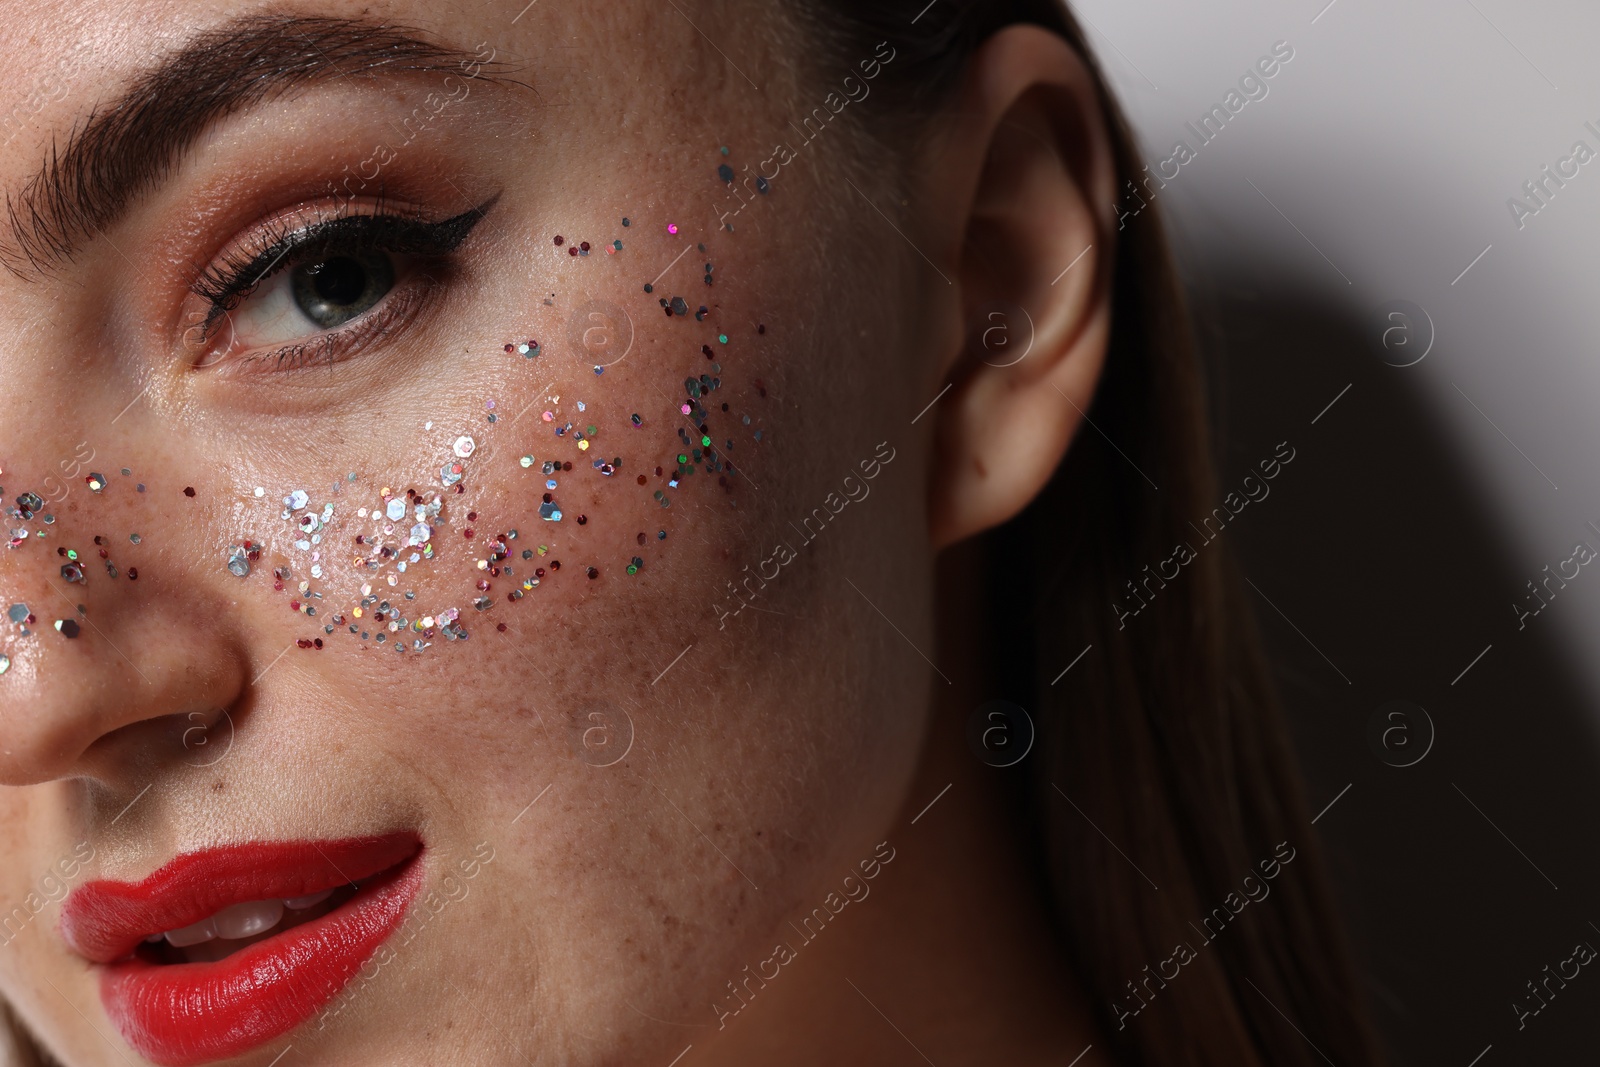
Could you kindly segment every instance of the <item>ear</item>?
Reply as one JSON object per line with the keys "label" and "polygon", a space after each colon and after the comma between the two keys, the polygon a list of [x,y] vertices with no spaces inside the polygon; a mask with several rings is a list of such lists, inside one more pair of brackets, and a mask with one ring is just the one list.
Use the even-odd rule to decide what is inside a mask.
{"label": "ear", "polygon": [[964,322],[944,321],[938,382],[954,384],[932,411],[937,414],[930,500],[930,538],[936,550],[1004,522],[1022,510],[1048,482],[1088,410],[1103,366],[1109,329],[1116,168],[1096,78],[1067,42],[1040,27],[1013,26],[990,38],[971,61],[950,126],[931,146],[929,199],[935,247],[950,250],[945,262],[955,264],[961,299],[948,305]]}

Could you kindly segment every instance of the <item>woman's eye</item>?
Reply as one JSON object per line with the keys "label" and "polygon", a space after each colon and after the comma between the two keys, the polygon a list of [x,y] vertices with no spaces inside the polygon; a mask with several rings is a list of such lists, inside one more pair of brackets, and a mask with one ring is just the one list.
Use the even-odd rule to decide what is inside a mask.
{"label": "woman's eye", "polygon": [[183,334],[195,366],[211,366],[230,357],[265,360],[279,367],[338,361],[360,350],[377,338],[390,336],[451,279],[454,253],[498,198],[498,194],[482,206],[437,222],[407,214],[363,213],[320,219],[300,230],[280,224],[206,272],[190,289],[203,323]]}
{"label": "woman's eye", "polygon": [[341,255],[332,255],[278,272],[245,298],[228,316],[232,329],[231,344],[246,349],[295,343],[316,333],[339,328],[377,305],[396,285],[397,269],[391,254],[377,250]]}

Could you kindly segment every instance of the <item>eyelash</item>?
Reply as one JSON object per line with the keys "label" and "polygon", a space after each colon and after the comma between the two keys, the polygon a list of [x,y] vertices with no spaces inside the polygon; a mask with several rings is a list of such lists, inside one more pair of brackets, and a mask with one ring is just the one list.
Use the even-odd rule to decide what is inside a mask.
{"label": "eyelash", "polygon": [[[200,330],[200,344],[209,344],[219,320],[249,297],[260,285],[281,272],[318,259],[375,252],[411,256],[438,265],[455,252],[498,199],[498,195],[481,206],[440,222],[429,222],[414,216],[385,210],[381,201],[370,211],[355,213],[342,205],[338,214],[305,225],[288,216],[252,234],[246,247],[232,250],[203,272],[190,291],[211,305]],[[324,361],[332,363],[340,350],[379,339],[395,322],[414,309],[419,293],[396,299],[403,280],[373,308],[347,325],[265,355],[251,357],[251,361],[267,359],[290,369]]]}

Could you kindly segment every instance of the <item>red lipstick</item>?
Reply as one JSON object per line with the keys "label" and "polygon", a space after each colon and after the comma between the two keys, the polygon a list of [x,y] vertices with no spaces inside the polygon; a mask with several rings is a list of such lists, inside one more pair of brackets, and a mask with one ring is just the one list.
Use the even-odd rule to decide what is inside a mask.
{"label": "red lipstick", "polygon": [[[81,886],[64,901],[61,931],[71,949],[100,966],[100,997],[108,1016],[130,1045],[151,1061],[170,1067],[201,1064],[240,1055],[299,1026],[332,1001],[402,922],[421,885],[421,840],[412,832],[337,841],[254,843],[183,854],[138,883],[98,881]],[[255,901],[300,898],[361,883],[352,896],[325,914],[250,944],[213,963],[162,963],[140,948],[147,938],[188,927],[235,905]]]}

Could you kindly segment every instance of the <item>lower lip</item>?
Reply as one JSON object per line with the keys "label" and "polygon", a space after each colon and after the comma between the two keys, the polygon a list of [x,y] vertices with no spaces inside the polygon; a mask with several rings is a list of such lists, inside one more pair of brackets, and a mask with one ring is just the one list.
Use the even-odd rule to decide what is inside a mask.
{"label": "lower lip", "polygon": [[157,964],[135,959],[104,966],[100,994],[107,1014],[128,1043],[146,1058],[165,1067],[189,1067],[241,1055],[302,1025],[340,994],[364,964],[399,927],[419,891],[422,876],[420,855],[368,882],[357,896],[332,912],[211,963]]}

